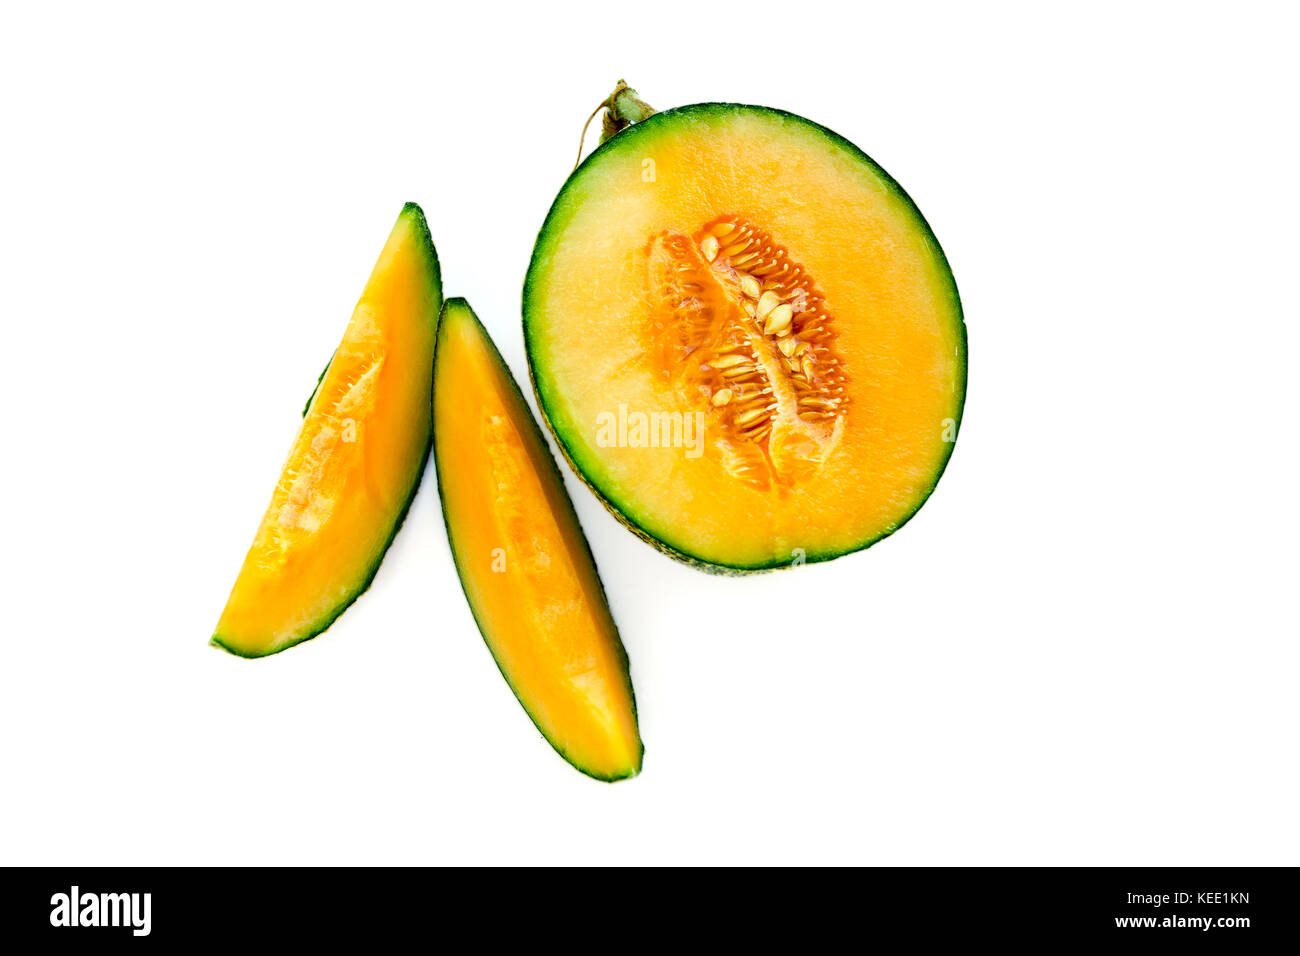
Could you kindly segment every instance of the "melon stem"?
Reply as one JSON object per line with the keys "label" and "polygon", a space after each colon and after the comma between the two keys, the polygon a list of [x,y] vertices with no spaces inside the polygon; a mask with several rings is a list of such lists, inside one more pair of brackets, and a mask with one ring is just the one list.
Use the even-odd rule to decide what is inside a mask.
{"label": "melon stem", "polygon": [[604,110],[601,141],[602,144],[627,127],[643,120],[658,111],[640,99],[635,90],[629,87],[624,80],[620,79],[613,92],[600,103],[590,115],[584,125],[580,139],[579,149],[574,166],[575,170],[582,160],[582,148],[585,143],[587,131],[596,114]]}
{"label": "melon stem", "polygon": [[601,142],[603,143],[627,127],[643,120],[657,112],[654,108],[640,98],[636,91],[620,79],[616,87],[604,103],[605,113],[602,124]]}

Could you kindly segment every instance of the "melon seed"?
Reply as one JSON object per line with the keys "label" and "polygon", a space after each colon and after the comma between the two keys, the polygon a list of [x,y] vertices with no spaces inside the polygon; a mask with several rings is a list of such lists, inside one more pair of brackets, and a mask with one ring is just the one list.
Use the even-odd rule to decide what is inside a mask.
{"label": "melon seed", "polygon": [[782,303],[771,310],[766,319],[764,330],[766,334],[774,334],[789,327],[793,317],[793,310],[790,304]]}
{"label": "melon seed", "polygon": [[762,294],[758,301],[756,308],[756,317],[761,320],[765,318],[770,312],[780,304],[780,298],[774,292],[768,291]]}
{"label": "melon seed", "polygon": [[749,362],[749,357],[742,354],[732,353],[717,356],[711,359],[708,364],[714,368],[720,370],[724,370],[730,368]]}

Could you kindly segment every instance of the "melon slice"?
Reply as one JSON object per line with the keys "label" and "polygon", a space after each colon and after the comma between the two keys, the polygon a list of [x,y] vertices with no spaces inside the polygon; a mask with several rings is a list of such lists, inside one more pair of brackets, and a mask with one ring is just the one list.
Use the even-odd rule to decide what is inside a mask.
{"label": "melon slice", "polygon": [[407,203],[391,233],[352,316],[343,339],[310,400],[296,439],[211,642],[243,657],[263,657],[319,635],[368,587],[416,492],[431,446],[431,377],[437,318],[442,302],[439,262],[420,208]]}
{"label": "melon slice", "polygon": [[608,782],[639,773],[643,753],[627,659],[586,540],[548,447],[514,380],[483,326],[463,299],[448,299],[440,323],[434,373],[435,461],[449,542],[466,597],[483,637],[507,683],[544,737],[575,769]]}

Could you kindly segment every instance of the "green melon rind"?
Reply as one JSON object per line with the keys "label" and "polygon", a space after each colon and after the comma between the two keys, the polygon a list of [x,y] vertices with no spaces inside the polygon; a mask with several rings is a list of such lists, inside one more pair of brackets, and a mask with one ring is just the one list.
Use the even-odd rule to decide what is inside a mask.
{"label": "green melon rind", "polygon": [[309,397],[302,410],[301,416],[305,418],[308,413],[323,381],[330,368],[335,353],[333,353],[330,359],[322,370],[315,384]]}
{"label": "green melon rind", "polygon": [[[213,635],[209,643],[243,659],[256,659],[271,656],[310,640],[327,630],[371,585],[389,548],[402,526],[419,489],[424,471],[431,453],[433,441],[432,426],[432,406],[430,402],[430,433],[416,467],[413,471],[409,490],[395,519],[391,530],[359,584],[340,603],[307,626],[303,634],[280,646],[260,653],[250,653],[233,646],[219,634]],[[435,323],[442,306],[442,287],[439,261],[424,214],[417,204],[408,202],[404,206],[401,216],[414,219],[425,252],[434,307],[433,313]]]}
{"label": "green melon rind", "polygon": [[[434,389],[437,389],[437,363],[444,332],[451,320],[470,322],[511,387],[519,421],[526,421],[543,450],[550,468],[541,478],[550,477],[555,483],[566,510],[556,518],[570,521],[577,530],[585,558],[591,569],[605,607],[622,666],[625,683],[635,720],[637,719],[636,700],[630,674],[630,662],[608,604],[608,600],[591,550],[564,484],[562,473],[550,452],[545,438],[525,400],[517,382],[489,334],[464,298],[453,297],[446,300],[441,313],[435,347],[434,370]],[[509,678],[492,648],[479,608],[474,605],[465,586],[467,575],[458,553],[453,520],[448,513],[446,498],[442,493],[442,458],[437,450],[437,427],[434,423],[434,461],[442,513],[452,558],[478,630],[503,679],[540,734],[566,762],[585,775],[604,782],[614,782],[636,776],[642,768],[645,748],[638,729],[637,738],[640,749],[635,766],[621,774],[605,775],[584,766],[568,754],[558,741],[549,735],[526,705],[514,683]]]}
{"label": "green melon rind", "polygon": [[592,152],[566,179],[540,228],[524,282],[522,307],[524,340],[530,379],[540,411],[562,454],[580,480],[624,527],[665,555],[709,573],[725,575],[741,575],[789,567],[793,562],[783,558],[747,564],[708,560],[657,537],[626,513],[589,474],[597,471],[594,463],[585,468],[575,457],[576,442],[571,442],[552,412],[552,399],[537,372],[542,359],[529,320],[545,258],[549,258],[551,242],[559,240],[557,221],[568,212],[567,204],[585,201],[575,190],[595,161],[606,154],[634,147],[641,139],[661,132],[669,136],[674,119],[743,112],[768,113],[803,125],[865,164],[911,213],[920,237],[930,246],[939,272],[947,281],[958,341],[957,370],[958,385],[954,416],[956,435],[948,445],[928,487],[918,496],[912,509],[891,527],[861,543],[844,549],[808,550],[802,563],[819,563],[865,549],[896,532],[915,516],[936,488],[951,459],[964,412],[968,374],[968,338],[960,296],[945,253],[919,208],[898,182],[856,145],[837,133],[799,115],[775,108],[729,103],[701,103],[661,111],[619,132]]}

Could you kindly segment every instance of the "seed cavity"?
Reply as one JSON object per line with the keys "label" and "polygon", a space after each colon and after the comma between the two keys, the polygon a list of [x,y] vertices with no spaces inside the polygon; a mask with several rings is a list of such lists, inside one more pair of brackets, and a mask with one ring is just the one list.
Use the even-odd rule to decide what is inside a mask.
{"label": "seed cavity", "polygon": [[647,250],[651,291],[664,306],[656,310],[649,333],[662,375],[677,382],[686,403],[696,394],[711,417],[706,432],[726,472],[757,489],[787,489],[814,472],[833,450],[842,432],[848,402],[846,369],[834,346],[833,318],[812,277],[765,231],[744,216],[723,216],[690,235],[670,230],[652,238]]}

